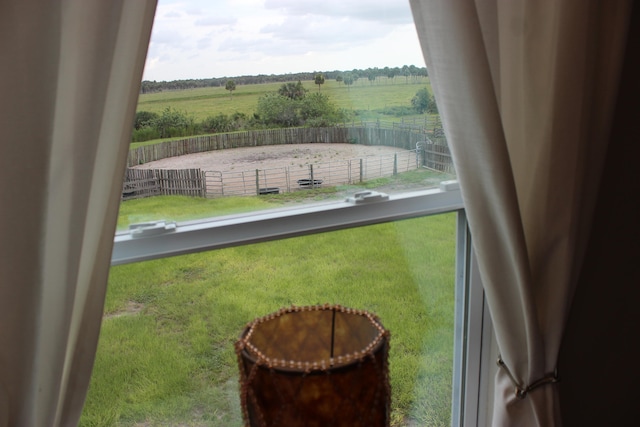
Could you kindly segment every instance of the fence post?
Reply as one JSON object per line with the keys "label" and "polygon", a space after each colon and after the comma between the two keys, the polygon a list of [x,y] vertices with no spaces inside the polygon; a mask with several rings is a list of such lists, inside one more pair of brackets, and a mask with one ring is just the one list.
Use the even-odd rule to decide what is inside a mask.
{"label": "fence post", "polygon": [[206,177],[205,172],[200,169],[198,169],[198,172],[199,180],[201,197],[207,198]]}
{"label": "fence post", "polygon": [[310,171],[311,187],[314,188],[315,188],[314,174],[313,169],[313,164],[310,164]]}
{"label": "fence post", "polygon": [[360,170],[359,183],[362,183],[363,181],[363,160],[364,159],[360,158]]}
{"label": "fence post", "polygon": [[393,170],[393,174],[394,176],[398,174],[397,161],[397,153],[394,153],[394,159]]}
{"label": "fence post", "polygon": [[421,141],[417,141],[419,142],[416,142],[416,165],[418,168],[422,166],[426,166],[426,142]]}
{"label": "fence post", "polygon": [[256,183],[256,194],[259,195],[260,195],[260,191],[259,174],[259,169],[256,169],[256,173],[255,177]]}
{"label": "fence post", "polygon": [[286,188],[287,192],[291,192],[291,181],[290,166],[286,166],[285,168],[285,172]]}

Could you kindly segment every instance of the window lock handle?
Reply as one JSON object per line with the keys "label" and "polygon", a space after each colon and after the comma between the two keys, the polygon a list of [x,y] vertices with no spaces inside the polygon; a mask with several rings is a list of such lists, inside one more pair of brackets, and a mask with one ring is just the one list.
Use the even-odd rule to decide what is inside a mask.
{"label": "window lock handle", "polygon": [[385,201],[389,199],[389,197],[387,194],[375,191],[367,190],[366,191],[356,192],[353,196],[346,198],[346,202],[353,204],[372,203],[374,202]]}
{"label": "window lock handle", "polygon": [[175,231],[177,226],[175,222],[170,222],[163,220],[148,222],[131,224],[129,227],[129,231],[132,238],[145,237],[170,233]]}

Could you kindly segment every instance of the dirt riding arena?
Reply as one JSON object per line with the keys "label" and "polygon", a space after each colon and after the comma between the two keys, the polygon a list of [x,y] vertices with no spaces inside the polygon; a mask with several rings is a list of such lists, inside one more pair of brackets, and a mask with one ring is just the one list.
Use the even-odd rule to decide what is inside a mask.
{"label": "dirt riding arena", "polygon": [[322,163],[341,160],[346,160],[392,154],[399,151],[397,148],[384,146],[370,146],[340,143],[309,143],[311,144],[277,145],[226,149],[162,159],[136,166],[133,168],[146,169],[178,169],[197,168],[207,171],[233,171],[277,168],[287,166],[292,166]]}
{"label": "dirt riding arena", "polygon": [[370,146],[340,143],[311,143],[299,144],[276,145],[227,149],[167,158],[135,166],[136,169],[198,169],[205,170],[207,194],[211,196],[256,193],[256,184],[262,188],[278,188],[280,192],[298,190],[300,180],[321,180],[322,185],[336,185],[356,182],[360,180],[392,175],[395,170],[400,172],[416,168],[415,152],[384,146]]}

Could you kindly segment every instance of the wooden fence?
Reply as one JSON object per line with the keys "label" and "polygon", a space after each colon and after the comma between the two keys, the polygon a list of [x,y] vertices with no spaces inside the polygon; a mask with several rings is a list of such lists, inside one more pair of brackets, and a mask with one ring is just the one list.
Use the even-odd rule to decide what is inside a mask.
{"label": "wooden fence", "polygon": [[127,169],[123,186],[122,199],[127,200],[139,198],[150,197],[158,195],[185,195],[199,197],[206,197],[206,182],[204,173],[199,169],[183,169],[179,170],[159,169]]}
{"label": "wooden fence", "polygon": [[[358,126],[321,128],[290,128],[240,132],[202,136],[145,146],[130,150],[128,164],[132,166],[170,157],[231,148],[304,143],[346,143],[389,146],[413,152],[416,157],[415,165],[447,173],[455,173],[448,148],[440,133],[425,130],[417,131],[413,123],[399,124],[408,128],[382,126],[379,121],[372,126],[368,123],[363,123]],[[237,194],[259,193],[260,189],[274,187],[292,189],[292,179],[309,179],[309,176],[295,178],[289,170],[282,172],[283,176],[277,179],[267,178],[267,171],[246,171],[233,174],[214,171],[203,172],[199,169],[169,170],[155,169],[128,169],[123,188],[123,200],[166,194],[180,194],[201,197]],[[351,182],[355,170],[363,171],[362,166],[356,167],[349,163],[341,173],[349,177],[345,182]],[[337,179],[340,166],[332,165],[326,174],[333,176],[325,185]],[[265,177],[263,182],[256,178],[257,173]],[[391,164],[398,162],[397,155]],[[315,165],[317,172],[321,165]],[[389,176],[386,172],[379,176]],[[274,170],[269,173],[280,174]]]}
{"label": "wooden fence", "polygon": [[419,142],[417,150],[421,155],[421,165],[426,168],[446,173],[455,174],[454,166],[452,160],[451,154],[449,150],[448,146],[435,143],[431,140],[427,139],[428,140]]}
{"label": "wooden fence", "polygon": [[418,143],[418,149],[398,152],[390,155],[372,156],[359,159],[350,159],[305,165],[305,168],[284,166],[280,168],[246,170],[242,171],[203,171],[199,169],[168,170],[160,169],[127,169],[122,196],[124,200],[162,195],[185,195],[199,197],[215,197],[235,195],[250,195],[289,192],[309,187],[308,181],[314,186],[331,186],[357,183],[376,178],[391,176],[421,167],[448,173],[454,173],[448,148],[426,141]]}
{"label": "wooden fence", "polygon": [[285,166],[267,169],[212,171],[205,171],[204,175],[206,179],[206,197],[236,196],[286,193],[311,188],[328,187],[345,184],[354,184],[377,178],[392,176],[419,168],[421,154],[414,150],[407,150],[390,154],[354,159],[334,160],[326,162],[305,165],[305,167],[296,167]]}
{"label": "wooden fence", "polygon": [[407,129],[394,127],[372,126],[365,126],[308,128],[289,128],[239,132],[201,136],[138,147],[130,150],[128,160],[129,167],[165,158],[231,148],[250,147],[270,145],[314,143],[352,143],[366,145],[381,145],[394,147],[407,150],[415,149],[418,142],[433,137],[433,132],[425,130],[417,131],[412,127]]}

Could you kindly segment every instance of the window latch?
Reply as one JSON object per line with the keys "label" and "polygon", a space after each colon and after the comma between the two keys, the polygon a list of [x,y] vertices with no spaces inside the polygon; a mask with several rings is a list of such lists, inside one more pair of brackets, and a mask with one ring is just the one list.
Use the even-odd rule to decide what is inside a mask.
{"label": "window latch", "polygon": [[375,191],[363,191],[355,193],[353,196],[347,198],[346,202],[354,204],[370,203],[388,200],[390,198],[387,194]]}
{"label": "window latch", "polygon": [[459,182],[456,180],[447,180],[449,181],[444,181],[440,182],[440,190],[443,191],[449,191],[458,190],[460,189]]}
{"label": "window latch", "polygon": [[132,238],[146,237],[174,232],[177,226],[175,222],[168,222],[164,220],[149,222],[131,224],[129,227],[129,231]]}

